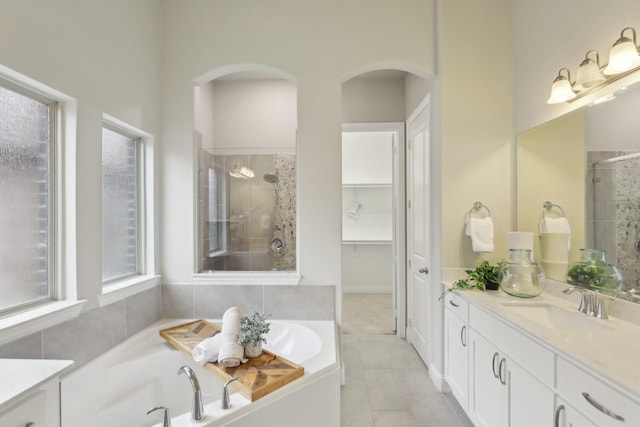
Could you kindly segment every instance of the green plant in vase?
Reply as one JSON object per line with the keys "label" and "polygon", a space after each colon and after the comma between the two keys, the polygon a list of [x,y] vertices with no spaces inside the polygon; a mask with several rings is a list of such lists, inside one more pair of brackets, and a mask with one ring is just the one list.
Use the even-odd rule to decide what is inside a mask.
{"label": "green plant in vase", "polygon": [[248,357],[258,357],[262,352],[262,343],[268,342],[265,336],[270,330],[270,323],[266,320],[269,316],[269,314],[266,315],[255,312],[251,317],[245,316],[241,318],[240,327],[237,343],[245,347],[245,355]]}
{"label": "green plant in vase", "polygon": [[484,291],[487,289],[496,290],[499,288],[499,275],[505,261],[501,261],[496,264],[491,264],[488,260],[484,260],[477,263],[475,269],[471,269],[465,270],[467,277],[457,281],[449,288],[444,291],[440,297],[441,300],[447,293],[457,289],[478,289]]}

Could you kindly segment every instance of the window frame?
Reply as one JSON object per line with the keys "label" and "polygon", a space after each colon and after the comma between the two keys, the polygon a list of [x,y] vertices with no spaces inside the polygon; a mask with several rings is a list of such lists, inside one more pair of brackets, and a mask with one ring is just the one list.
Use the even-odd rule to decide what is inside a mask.
{"label": "window frame", "polygon": [[102,280],[101,274],[101,291],[98,295],[99,306],[103,306],[152,288],[160,283],[160,276],[156,274],[155,249],[154,193],[153,178],[154,174],[153,153],[154,139],[152,135],[112,116],[105,113],[102,116],[102,127],[132,138],[136,139],[136,154],[137,218],[137,273],[107,280]]}
{"label": "window frame", "polygon": [[[103,287],[111,284],[128,280],[134,277],[141,276],[146,273],[145,252],[145,203],[144,154],[144,144],[142,136],[136,134],[113,124],[111,121],[103,120],[103,124],[102,129],[106,129],[125,137],[133,140],[135,144],[135,177],[136,181],[135,185],[136,199],[136,263],[135,272],[112,278],[106,280],[102,278]],[[102,204],[102,213],[104,217],[104,204]],[[102,251],[102,260],[104,263],[104,251]],[[104,241],[104,233],[101,240]],[[105,143],[104,138],[101,144]]]}
{"label": "window frame", "polygon": [[47,216],[47,236],[48,240],[47,251],[47,295],[32,300],[19,303],[10,307],[0,309],[0,317],[6,316],[58,300],[62,293],[59,271],[60,267],[58,250],[59,246],[58,241],[61,220],[58,199],[60,192],[60,177],[58,164],[61,156],[60,142],[62,138],[60,122],[62,118],[62,110],[60,101],[47,94],[4,76],[0,72],[0,87],[45,105],[49,108],[48,174],[48,192],[47,197],[48,209]]}
{"label": "window frame", "polygon": [[49,172],[53,182],[50,193],[53,198],[50,213],[53,217],[51,225],[55,240],[50,246],[53,251],[51,260],[53,264],[49,270],[54,280],[53,292],[48,300],[40,300],[39,303],[27,306],[20,310],[5,313],[0,316],[0,345],[4,344],[78,317],[87,300],[78,300],[77,273],[76,176],[76,166],[77,100],[51,87],[0,64],[0,78],[5,86],[13,90],[27,91],[41,99],[51,100],[57,104],[55,121],[51,125],[55,125],[56,145],[50,152],[55,160],[55,168]]}

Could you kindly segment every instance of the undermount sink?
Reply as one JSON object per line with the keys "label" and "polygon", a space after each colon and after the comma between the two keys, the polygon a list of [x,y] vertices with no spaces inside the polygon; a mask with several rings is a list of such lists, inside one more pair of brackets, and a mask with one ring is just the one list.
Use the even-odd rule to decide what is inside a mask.
{"label": "undermount sink", "polygon": [[545,303],[515,302],[511,303],[502,303],[503,306],[510,309],[516,314],[549,329],[589,331],[606,330],[612,330],[611,326],[607,325],[607,320],[596,319],[586,315],[578,311],[571,311],[551,304]]}

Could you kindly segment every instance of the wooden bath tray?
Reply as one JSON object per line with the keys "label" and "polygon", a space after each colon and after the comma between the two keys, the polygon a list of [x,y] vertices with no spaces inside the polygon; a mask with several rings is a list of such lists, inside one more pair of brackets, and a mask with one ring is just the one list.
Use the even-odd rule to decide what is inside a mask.
{"label": "wooden bath tray", "polygon": [[[239,380],[229,384],[250,401],[254,401],[296,379],[304,374],[304,368],[264,349],[260,357],[250,359],[245,363],[233,368],[224,368],[217,363],[207,362],[204,367],[225,382],[233,378],[239,378]],[[186,353],[192,359],[192,349],[204,339],[215,335],[221,331],[220,327],[205,320],[196,321],[160,330],[159,335],[176,348]]]}

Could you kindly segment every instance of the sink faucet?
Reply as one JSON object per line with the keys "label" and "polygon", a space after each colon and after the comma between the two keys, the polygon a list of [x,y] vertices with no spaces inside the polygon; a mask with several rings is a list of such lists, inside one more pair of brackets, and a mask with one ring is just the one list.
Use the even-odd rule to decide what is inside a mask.
{"label": "sink faucet", "polygon": [[222,409],[225,410],[230,408],[231,406],[230,399],[228,391],[228,387],[231,383],[235,381],[239,381],[239,378],[232,378],[225,383],[223,387],[222,405]]}
{"label": "sink faucet", "polygon": [[177,373],[179,376],[182,372],[189,378],[194,394],[191,412],[191,417],[193,421],[200,421],[205,417],[202,401],[201,395],[201,391],[199,383],[195,373],[191,367],[185,365],[180,367]]}

